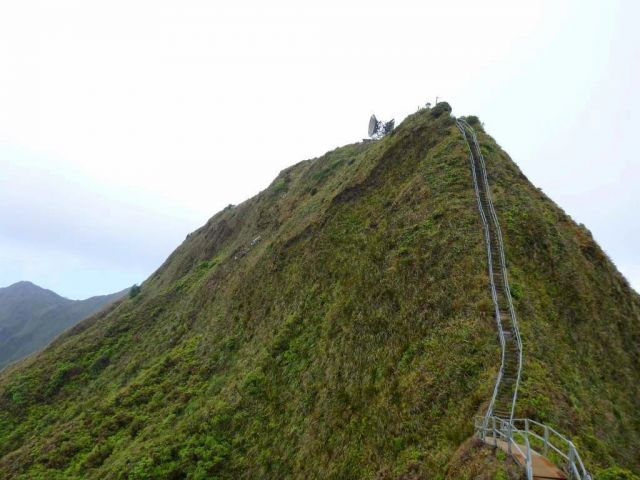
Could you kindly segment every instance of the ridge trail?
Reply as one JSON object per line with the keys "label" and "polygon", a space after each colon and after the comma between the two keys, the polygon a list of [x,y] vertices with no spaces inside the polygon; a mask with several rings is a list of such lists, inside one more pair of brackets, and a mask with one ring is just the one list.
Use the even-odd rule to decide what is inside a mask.
{"label": "ridge trail", "polygon": [[[501,348],[501,361],[492,396],[484,416],[475,420],[476,435],[486,443],[507,452],[525,469],[527,480],[548,479],[592,480],[572,442],[552,428],[530,419],[514,418],[523,361],[522,343],[509,286],[502,236],[498,219],[492,201],[486,166],[475,131],[464,118],[454,119],[469,150],[469,157],[475,194],[482,223],[487,253],[489,283],[494,307],[496,324]],[[558,459],[555,464],[546,457],[551,453]],[[532,444],[543,451],[542,455],[532,448]]]}
{"label": "ridge trail", "polygon": [[501,364],[493,395],[486,413],[487,416],[495,415],[500,418],[513,420],[522,367],[522,344],[509,287],[501,230],[493,205],[484,161],[474,130],[463,120],[457,120],[457,125],[464,137],[470,152],[470,159],[474,188],[482,222],[487,250],[489,280],[495,312],[495,316],[501,347]]}

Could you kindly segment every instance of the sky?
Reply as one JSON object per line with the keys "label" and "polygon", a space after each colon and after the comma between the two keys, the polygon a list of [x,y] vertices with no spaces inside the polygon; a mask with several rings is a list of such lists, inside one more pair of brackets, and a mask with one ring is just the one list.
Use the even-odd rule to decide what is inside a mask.
{"label": "sky", "polygon": [[369,115],[399,121],[436,96],[451,103],[455,115],[475,114],[530,179],[579,223],[584,223],[636,290],[640,290],[640,187],[640,159],[633,145],[640,127],[640,34],[636,25],[640,9],[636,1],[428,1],[219,2],[188,0],[66,1],[0,0],[0,287],[25,279],[74,299],[113,292],[145,280],[189,234],[227,204],[237,204],[263,190],[283,168],[366,136]]}

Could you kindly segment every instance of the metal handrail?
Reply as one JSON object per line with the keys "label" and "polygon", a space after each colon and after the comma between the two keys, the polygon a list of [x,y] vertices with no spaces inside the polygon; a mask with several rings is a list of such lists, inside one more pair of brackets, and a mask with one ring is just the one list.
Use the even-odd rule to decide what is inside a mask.
{"label": "metal handrail", "polygon": [[488,202],[489,208],[495,223],[498,244],[501,260],[501,270],[503,277],[503,282],[508,303],[510,315],[517,342],[519,354],[518,369],[512,404],[511,415],[511,419],[514,416],[523,363],[523,351],[521,338],[517,319],[512,301],[508,277],[508,272],[506,268],[506,261],[504,252],[502,235],[497,215],[495,211],[491,197],[491,191],[489,186],[485,161],[483,156],[474,130],[468,124],[465,120],[462,120],[466,127],[470,129],[472,137],[478,153],[482,170]]}
{"label": "metal handrail", "polygon": [[466,142],[470,155],[471,168],[475,193],[479,211],[482,222],[488,261],[489,280],[493,304],[494,304],[495,315],[501,348],[501,364],[499,369],[492,396],[485,416],[488,417],[492,415],[495,403],[504,371],[506,348],[504,334],[500,314],[499,307],[493,274],[493,261],[490,243],[489,225],[481,202],[477,176],[474,164],[473,152],[467,138],[463,124],[457,119],[456,124]]}
{"label": "metal handrail", "polygon": [[[476,429],[482,432],[484,443],[489,443],[486,438],[486,431],[492,432],[493,444],[496,447],[498,438],[502,439],[507,445],[507,451],[510,455],[515,457],[518,452],[525,461],[525,471],[527,476],[527,480],[533,480],[533,472],[531,450],[528,440],[525,440],[525,445],[524,450],[514,439],[514,432],[519,433],[517,429],[513,428],[512,424],[499,417],[491,416],[489,418],[492,424],[492,428],[487,428],[484,422],[487,420],[487,417],[479,417],[483,423],[482,427],[476,423]],[[497,422],[500,428],[495,427]]]}
{"label": "metal handrail", "polygon": [[[526,418],[514,418],[515,408],[522,370],[523,358],[522,342],[513,304],[508,280],[502,235],[497,215],[492,202],[485,161],[474,129],[463,119],[455,119],[456,125],[462,135],[469,150],[474,189],[482,222],[487,252],[491,293],[494,304],[501,349],[501,362],[492,397],[485,415],[475,422],[476,435],[486,443],[490,443],[487,438],[487,433],[492,433],[493,445],[497,446],[498,436],[506,442],[508,453],[514,456],[514,450],[518,452],[524,460],[527,479],[533,480],[532,454],[538,454],[531,448],[530,437],[542,442],[545,456],[551,448],[568,463],[565,468],[573,480],[592,480],[574,444],[554,429],[534,420]],[[507,300],[512,329],[515,336],[518,353],[518,371],[511,406],[509,420],[493,415],[493,410],[504,372],[505,358],[505,340],[493,272],[493,262],[489,226],[480,195],[474,153],[467,134],[471,137],[476,151],[489,214],[493,223],[500,260],[500,272],[503,278],[503,286]],[[524,440],[524,451],[514,438],[514,434]],[[550,433],[560,440],[560,445],[554,444],[550,439]],[[540,427],[544,430],[541,435],[530,427]],[[525,429],[517,428],[521,423]]]}
{"label": "metal handrail", "polygon": [[[587,478],[588,473],[574,443],[563,435],[553,428],[532,419],[519,418],[512,421],[514,425],[523,424],[528,425],[529,434],[544,443],[545,455],[548,448],[552,449],[568,462],[572,464],[572,467],[581,472],[582,478]],[[565,445],[564,449],[555,446],[549,439],[549,433],[553,434],[560,442]],[[531,425],[539,427],[544,431],[542,436],[531,429]]]}
{"label": "metal handrail", "polygon": [[[511,405],[510,419],[514,418],[517,397],[521,376],[523,360],[522,343],[514,307],[512,301],[506,266],[506,260],[504,252],[502,235],[500,226],[497,215],[494,208],[487,173],[486,164],[483,156],[474,129],[463,119],[457,120],[464,129],[462,132],[473,157],[473,152],[464,131],[465,130],[469,132],[476,150],[481,170],[481,174],[490,215],[493,222],[497,241],[497,246],[500,258],[499,265],[503,280],[503,284],[513,331],[515,335],[518,349],[518,367]],[[475,177],[475,166],[473,172]],[[503,337],[502,331],[499,334]],[[498,326],[502,330],[502,325]]]}
{"label": "metal handrail", "polygon": [[[525,461],[525,467],[528,479],[532,478],[532,457],[535,452],[531,446],[531,437],[543,442],[544,456],[550,448],[563,458],[567,463],[566,467],[573,480],[592,480],[591,476],[587,470],[573,442],[552,428],[534,420],[526,418],[520,418],[510,421],[494,416],[489,417],[481,416],[476,418],[475,427],[477,435],[486,443],[497,446],[497,438],[502,439],[507,445],[508,453],[514,456],[513,449],[517,451]],[[543,436],[531,429],[532,425],[540,427],[544,430]],[[556,443],[549,437],[550,432],[556,437]],[[519,437],[524,443],[523,447],[517,441]],[[518,428],[516,424],[522,424],[524,428]],[[491,434],[488,440],[487,433]]]}

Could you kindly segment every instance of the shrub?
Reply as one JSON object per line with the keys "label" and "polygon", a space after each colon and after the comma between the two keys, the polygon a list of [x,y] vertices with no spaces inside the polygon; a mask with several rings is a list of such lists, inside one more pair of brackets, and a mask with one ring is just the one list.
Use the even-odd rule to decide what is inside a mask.
{"label": "shrub", "polygon": [[131,288],[129,292],[129,297],[131,298],[135,298],[141,291],[141,287],[136,284],[134,284]]}
{"label": "shrub", "polygon": [[628,470],[617,467],[611,467],[600,471],[599,472],[596,477],[597,480],[640,480],[640,476],[639,476]]}
{"label": "shrub", "polygon": [[439,117],[444,113],[450,113],[452,110],[451,106],[446,102],[439,102],[438,104],[431,109],[431,114],[434,118],[438,118]]}

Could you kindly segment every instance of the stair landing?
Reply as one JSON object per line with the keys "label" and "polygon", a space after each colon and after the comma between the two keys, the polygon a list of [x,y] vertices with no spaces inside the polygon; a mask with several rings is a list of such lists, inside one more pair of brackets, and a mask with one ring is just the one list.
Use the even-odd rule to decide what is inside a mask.
{"label": "stair landing", "polygon": [[[531,449],[532,468],[534,480],[567,480],[567,477],[565,473],[554,465],[550,460]],[[498,438],[494,444],[493,438],[487,438],[484,442],[490,445],[495,446],[508,453],[508,443]],[[512,453],[514,458],[520,465],[524,467],[526,463],[525,458],[514,448],[512,448]],[[524,453],[526,450],[525,446],[519,445],[520,448]]]}

